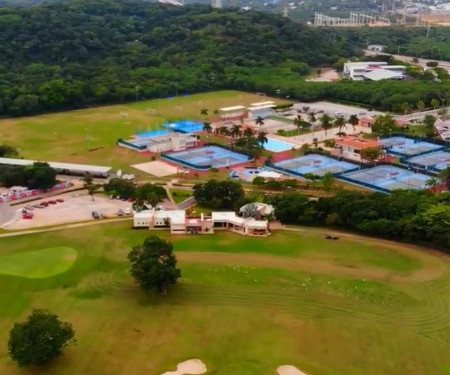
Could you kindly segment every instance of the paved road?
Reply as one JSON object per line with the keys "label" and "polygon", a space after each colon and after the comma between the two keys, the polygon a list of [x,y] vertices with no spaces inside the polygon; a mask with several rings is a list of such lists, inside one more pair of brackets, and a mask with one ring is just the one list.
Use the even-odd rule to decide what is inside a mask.
{"label": "paved road", "polygon": [[11,221],[14,217],[17,211],[17,209],[15,209],[8,204],[10,203],[0,203],[0,227],[2,227]]}
{"label": "paved road", "polygon": [[419,65],[424,68],[427,68],[427,63],[433,61],[437,62],[439,63],[439,67],[445,68],[450,74],[450,62],[448,61],[425,59],[419,58],[417,62],[414,62],[415,57],[404,55],[398,55],[379,52],[367,50],[365,50],[365,55],[369,56],[382,55],[390,55],[397,60],[404,61],[412,63]]}

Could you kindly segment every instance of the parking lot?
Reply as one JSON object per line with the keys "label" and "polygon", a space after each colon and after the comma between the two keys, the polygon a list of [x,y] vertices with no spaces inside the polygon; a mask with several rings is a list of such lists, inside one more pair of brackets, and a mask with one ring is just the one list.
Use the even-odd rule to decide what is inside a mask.
{"label": "parking lot", "polygon": [[383,115],[383,112],[375,111],[370,111],[364,108],[353,106],[334,103],[323,101],[311,103],[305,103],[301,102],[295,103],[293,107],[298,110],[300,110],[304,107],[309,107],[309,110],[314,112],[320,116],[322,112],[334,117],[337,116],[343,116],[347,118],[354,114],[355,114],[359,117],[364,116],[372,116]]}
{"label": "parking lot", "polygon": [[[131,208],[132,202],[110,199],[102,195],[95,195],[94,200],[85,192],[80,192],[63,194],[11,207],[12,209],[16,210],[14,217],[11,221],[4,226],[5,229],[25,229],[43,226],[49,226],[75,222],[79,221],[94,220],[92,213],[94,211],[101,215],[108,217],[118,217],[117,213],[120,209],[124,211]],[[26,207],[31,207],[28,211],[33,213],[33,219],[24,219],[22,216],[22,210]],[[38,204],[55,200],[56,203],[50,204],[44,208],[32,207]],[[63,200],[63,202],[57,202],[57,200]]]}

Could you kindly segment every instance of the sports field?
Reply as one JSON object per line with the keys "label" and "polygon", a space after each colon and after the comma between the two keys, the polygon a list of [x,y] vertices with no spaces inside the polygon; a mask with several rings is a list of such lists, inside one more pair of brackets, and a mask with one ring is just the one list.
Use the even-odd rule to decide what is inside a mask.
{"label": "sports field", "polygon": [[2,143],[11,145],[19,148],[21,156],[25,158],[80,163],[87,163],[101,165],[110,165],[116,168],[128,168],[132,164],[147,161],[150,157],[139,155],[137,152],[114,146],[118,138],[128,139],[132,135],[142,131],[156,129],[165,122],[180,119],[193,119],[204,120],[200,114],[201,109],[207,108],[212,117],[214,110],[223,107],[235,105],[248,105],[253,102],[269,99],[280,103],[284,101],[271,98],[263,98],[255,94],[233,91],[220,91],[173,98],[152,100],[126,104],[99,107],[95,108],[13,119],[0,120],[0,137]]}
{"label": "sports field", "polygon": [[[127,222],[96,225],[37,234],[0,238],[0,355],[0,375],[13,375],[37,373],[18,369],[6,355],[7,332],[15,321],[23,319],[33,308],[48,308],[74,325],[78,343],[66,351],[64,356],[39,373],[51,375],[130,375],[158,375],[175,368],[176,364],[190,358],[199,358],[206,364],[209,374],[228,375],[274,375],[278,366],[291,364],[310,375],[347,375],[450,374],[450,264],[447,258],[411,246],[344,235],[337,241],[326,240],[312,228],[305,231],[279,231],[267,238],[250,238],[228,233],[200,237],[172,236],[162,230],[155,233],[173,240],[183,277],[168,296],[145,295],[139,291],[128,274],[126,256],[132,246],[141,242],[150,232],[130,230]],[[30,278],[30,262],[39,266],[39,278]]]}

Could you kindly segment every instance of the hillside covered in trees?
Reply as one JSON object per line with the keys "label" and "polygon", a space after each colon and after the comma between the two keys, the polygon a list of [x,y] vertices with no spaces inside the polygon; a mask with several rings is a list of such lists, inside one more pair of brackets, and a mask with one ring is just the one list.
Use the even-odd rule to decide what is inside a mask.
{"label": "hillside covered in trees", "polygon": [[27,114],[97,104],[166,96],[225,88],[253,89],[257,81],[264,82],[266,76],[298,78],[309,72],[309,66],[334,63],[340,56],[347,54],[343,41],[332,40],[330,31],[308,28],[277,15],[255,12],[238,12],[230,9],[216,10],[203,6],[174,7],[137,1],[103,0],[74,0],[25,8],[0,8],[0,99],[0,115]]}

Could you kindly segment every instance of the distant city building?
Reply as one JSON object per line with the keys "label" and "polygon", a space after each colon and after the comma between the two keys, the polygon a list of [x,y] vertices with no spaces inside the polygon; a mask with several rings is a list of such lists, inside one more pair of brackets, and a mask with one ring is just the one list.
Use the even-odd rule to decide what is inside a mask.
{"label": "distant city building", "polygon": [[372,62],[348,62],[344,64],[343,73],[344,77],[346,77],[356,81],[368,80],[377,81],[385,79],[397,79],[397,80],[406,78],[406,66],[400,65],[389,65],[385,62],[374,61]]}

